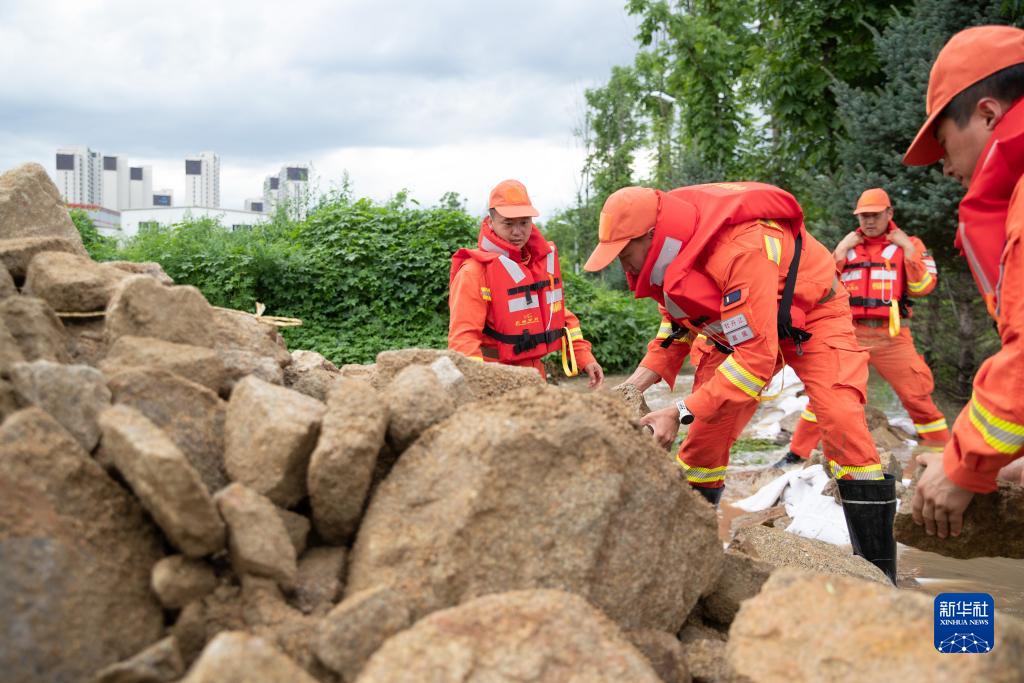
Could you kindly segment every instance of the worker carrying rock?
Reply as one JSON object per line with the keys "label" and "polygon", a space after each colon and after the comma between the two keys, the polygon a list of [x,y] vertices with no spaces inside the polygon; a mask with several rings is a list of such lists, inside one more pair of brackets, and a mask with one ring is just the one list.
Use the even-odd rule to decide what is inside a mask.
{"label": "worker carrying rock", "polygon": [[[860,226],[840,240],[833,254],[842,281],[850,294],[850,305],[858,342],[869,350],[869,363],[891,386],[910,416],[921,446],[940,449],[949,439],[948,427],[944,416],[932,399],[934,380],[930,369],[915,347],[908,322],[912,315],[912,300],[930,294],[936,286],[938,277],[935,261],[919,238],[909,236],[893,222],[894,212],[888,195],[882,188],[871,188],[862,193],[854,210]],[[813,404],[809,404],[798,422],[787,454],[774,465],[780,467],[802,462],[818,444],[820,436]]]}
{"label": "worker carrying rock", "polygon": [[975,494],[995,491],[998,470],[1020,456],[1024,440],[1024,339],[1024,200],[1019,191],[1024,159],[1024,30],[1006,26],[982,26],[967,29],[953,36],[941,50],[931,70],[926,97],[926,119],[902,160],[913,167],[942,161],[944,174],[959,181],[967,190],[959,206],[959,222],[955,244],[961,250],[998,329],[1003,347],[981,365],[974,378],[972,398],[954,423],[951,438],[943,453],[924,453],[916,459],[928,467],[917,484],[912,503],[914,520],[941,538],[961,533],[964,511]]}
{"label": "worker carrying rock", "polygon": [[771,185],[747,182],[698,185],[666,192],[631,186],[609,195],[600,215],[599,244],[584,267],[591,272],[603,269],[618,257],[634,295],[656,299],[672,327],[671,333],[648,344],[648,352],[628,381],[643,391],[661,378],[672,385],[696,334],[703,333],[709,341],[696,372],[693,393],[669,407],[648,414],[640,422],[652,427],[656,441],[669,448],[682,424],[691,425],[676,457],[691,485],[714,505],[721,499],[730,447],[751,417],[769,380],[786,362],[800,375],[816,408],[828,466],[839,483],[854,551],[871,561],[895,580],[896,555],[892,529],[895,510],[895,481],[884,477],[864,416],[869,353],[858,345],[853,328],[847,291],[840,286],[832,254],[805,230],[802,209],[791,194]]}
{"label": "worker carrying rock", "polygon": [[536,368],[544,376],[542,357],[550,352],[560,352],[566,376],[575,376],[581,368],[589,377],[589,387],[596,390],[603,384],[604,374],[581,330],[579,320],[566,306],[557,250],[554,243],[546,240],[531,219],[540,214],[532,204],[523,183],[506,179],[494,187],[489,196],[489,213],[480,226],[477,249],[462,248],[453,255],[450,276],[448,348],[477,360]]}

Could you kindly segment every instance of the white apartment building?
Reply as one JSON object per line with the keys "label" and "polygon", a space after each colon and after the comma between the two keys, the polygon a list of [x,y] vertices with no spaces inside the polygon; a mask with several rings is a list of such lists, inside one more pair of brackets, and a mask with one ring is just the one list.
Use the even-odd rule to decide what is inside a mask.
{"label": "white apartment building", "polygon": [[263,198],[249,198],[244,201],[244,210],[259,213],[264,213],[266,204]]}
{"label": "white apartment building", "polygon": [[152,207],[171,207],[174,205],[173,200],[173,189],[164,189],[154,191],[152,195]]}
{"label": "white apartment building", "polygon": [[280,180],[278,175],[272,175],[265,178],[263,186],[263,199],[265,212],[270,213],[275,212],[277,204],[277,199],[280,186]]}
{"label": "white apartment building", "polygon": [[220,207],[219,157],[211,151],[204,151],[198,155],[185,158],[185,206],[216,208]]}
{"label": "white apartment building", "polygon": [[[310,167],[305,164],[291,164],[283,167],[277,176],[278,182],[278,187],[275,198],[274,206],[281,205],[286,206],[287,214],[294,220],[303,220],[306,216],[310,200],[310,191],[309,187]],[[269,177],[272,181],[275,176]]]}
{"label": "white apartment building", "polygon": [[129,189],[129,165],[127,160],[119,156],[102,156],[102,197],[99,203],[102,207],[114,211],[118,211],[130,208]]}
{"label": "white apartment building", "polygon": [[249,211],[200,207],[159,207],[155,206],[144,209],[134,209],[120,212],[120,229],[124,239],[136,235],[140,228],[147,225],[171,226],[189,220],[208,218],[216,220],[225,228],[231,230],[246,229],[269,220],[266,215]]}
{"label": "white apartment building", "polygon": [[129,209],[139,209],[152,207],[153,198],[152,181],[152,166],[129,166]]}
{"label": "white apartment building", "polygon": [[85,146],[59,148],[56,153],[56,183],[66,203],[97,205],[101,204],[103,192],[102,158],[99,152],[95,152]]}

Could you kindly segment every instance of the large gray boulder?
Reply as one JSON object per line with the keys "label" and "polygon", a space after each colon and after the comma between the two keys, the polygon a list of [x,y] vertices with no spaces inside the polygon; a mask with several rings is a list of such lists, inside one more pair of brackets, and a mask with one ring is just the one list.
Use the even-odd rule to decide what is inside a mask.
{"label": "large gray boulder", "polygon": [[214,493],[229,483],[223,464],[224,436],[224,424],[227,404],[208,388],[168,371],[154,368],[133,368],[114,373],[107,382],[116,404],[129,406],[143,414],[169,437],[199,474],[209,493]]}
{"label": "large gray boulder", "polygon": [[383,446],[388,420],[388,409],[381,396],[367,383],[359,380],[343,378],[337,380],[329,395],[318,442],[310,460],[307,480],[315,527],[322,538],[333,544],[346,544],[355,532],[362,513],[379,452]]}
{"label": "large gray boulder", "polygon": [[137,368],[163,369],[217,392],[224,385],[226,378],[226,371],[223,363],[215,351],[207,348],[185,344],[178,344],[151,337],[136,337],[128,335],[118,338],[112,345],[106,357],[100,364],[100,369],[109,376],[126,369]]}
{"label": "large gray boulder", "polygon": [[456,405],[452,396],[441,383],[440,379],[430,367],[421,365],[412,365],[401,370],[390,383],[383,394],[389,412],[388,437],[390,443],[395,451],[401,453],[428,428],[444,420],[455,411]]}
{"label": "large gray boulder", "polygon": [[732,625],[727,650],[729,663],[737,673],[756,681],[785,681],[793,683],[832,681],[875,683],[879,681],[970,681],[1003,682],[1020,681],[1024,665],[1024,622],[1000,612],[995,615],[995,648],[981,656],[940,654],[933,645],[934,597],[915,592],[901,591],[852,577],[820,574],[787,567],[773,573],[758,595],[744,602]]}
{"label": "large gray boulder", "polygon": [[188,286],[164,286],[150,276],[139,275],[126,278],[118,285],[109,301],[106,313],[106,327],[108,340],[112,343],[123,336],[150,337],[170,342],[212,348],[217,338],[216,321],[214,310],[196,287]]}
{"label": "large gray boulder", "polygon": [[379,584],[393,587],[409,596],[416,617],[488,593],[531,588],[556,588],[581,594],[629,630],[651,628],[676,633],[699,598],[717,578],[723,555],[713,508],[689,488],[670,459],[632,425],[621,403],[611,396],[583,395],[553,387],[540,386],[513,392],[501,398],[471,404],[425,434],[406,451],[373,496],[352,549],[346,596]]}
{"label": "large gray boulder", "polygon": [[135,409],[120,404],[101,413],[99,420],[103,435],[103,450],[173,545],[187,556],[197,558],[217,552],[225,547],[225,527],[201,478],[174,444],[160,429]]}
{"label": "large gray boulder", "polygon": [[14,340],[24,359],[28,361],[47,360],[62,363],[70,362],[69,337],[60,320],[46,302],[37,298],[23,295],[0,300],[0,320]]}
{"label": "large gray boulder", "polygon": [[92,312],[105,310],[111,296],[120,281],[131,276],[125,272],[109,268],[104,268],[87,257],[63,252],[43,252],[34,256],[28,267],[23,293],[43,299],[57,312]]}
{"label": "large gray boulder", "polygon": [[[458,396],[463,400],[477,400],[499,397],[513,390],[529,386],[542,386],[544,381],[538,372],[532,368],[503,365],[498,363],[481,363],[454,351],[422,349],[403,349],[382,352],[377,355],[375,364],[368,373],[375,387],[383,390],[399,372],[411,365],[433,365],[439,358],[447,357],[464,376],[468,392],[459,392]],[[359,369],[346,366],[350,373]]]}
{"label": "large gray boulder", "polygon": [[247,486],[285,508],[293,506],[305,497],[307,470],[311,453],[316,444],[326,406],[315,399],[286,388],[270,384],[251,376],[241,380],[232,393],[227,408],[225,466],[230,478]]}
{"label": "large gray boulder", "polygon": [[523,681],[534,683],[599,683],[603,682],[662,683],[644,655],[637,650],[614,623],[579,596],[553,590],[534,590],[489,595],[428,616],[385,642],[368,661],[357,679],[358,683],[393,683],[431,681],[435,683],[459,683],[470,680],[516,683]]}
{"label": "large gray boulder", "polygon": [[93,367],[78,365],[65,365],[43,360],[38,360],[31,363],[16,363],[7,370],[12,384],[23,405],[36,405],[51,415],[66,429],[70,432],[87,452],[91,452],[99,442],[100,432],[98,420],[100,413],[110,406],[111,394],[101,373]]}
{"label": "large gray boulder", "polygon": [[163,555],[159,535],[133,497],[110,478],[53,418],[34,406],[10,415],[0,427],[0,616],[0,670],[5,683],[84,680],[103,667],[128,658],[160,638],[163,630],[163,613],[149,587],[150,568]]}
{"label": "large gray boulder", "polygon": [[79,254],[86,255],[80,234],[71,220],[58,189],[42,166],[36,163],[25,163],[0,175],[0,239],[32,237],[58,237],[68,241]]}

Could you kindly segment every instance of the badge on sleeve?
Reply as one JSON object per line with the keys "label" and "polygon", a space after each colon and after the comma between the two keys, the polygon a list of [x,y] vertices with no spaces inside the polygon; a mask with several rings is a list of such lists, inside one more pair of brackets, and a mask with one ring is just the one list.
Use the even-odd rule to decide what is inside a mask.
{"label": "badge on sleeve", "polygon": [[742,294],[741,290],[738,289],[733,291],[726,294],[723,298],[723,307],[728,307],[740,301]]}
{"label": "badge on sleeve", "polygon": [[734,347],[752,339],[755,335],[747,320],[746,315],[741,312],[728,318],[724,318],[721,322],[722,330],[726,337],[730,345]]}

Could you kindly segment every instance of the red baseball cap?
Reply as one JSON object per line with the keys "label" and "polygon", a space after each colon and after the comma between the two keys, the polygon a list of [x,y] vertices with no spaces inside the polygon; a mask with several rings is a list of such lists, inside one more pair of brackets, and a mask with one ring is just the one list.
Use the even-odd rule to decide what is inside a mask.
{"label": "red baseball cap", "polygon": [[862,193],[853,212],[854,215],[865,213],[877,213],[891,207],[891,203],[888,195],[882,188],[873,188],[867,190]]}
{"label": "red baseball cap", "polygon": [[967,88],[1001,70],[1020,63],[1024,63],[1024,30],[1008,26],[980,26],[966,29],[954,35],[940,51],[931,70],[926,97],[926,120],[903,157],[903,164],[914,166],[928,165],[939,161],[945,153],[935,136],[934,127],[938,116],[955,96]]}
{"label": "red baseball cap", "polygon": [[584,266],[587,271],[599,271],[608,266],[631,240],[642,236],[655,226],[659,202],[657,190],[640,187],[626,187],[615,192],[608,197],[601,211],[598,231],[599,243]]}
{"label": "red baseball cap", "polygon": [[489,208],[494,209],[501,215],[507,218],[536,217],[540,215],[538,211],[532,205],[524,185],[517,180],[509,179],[499,183],[491,191],[489,199]]}

